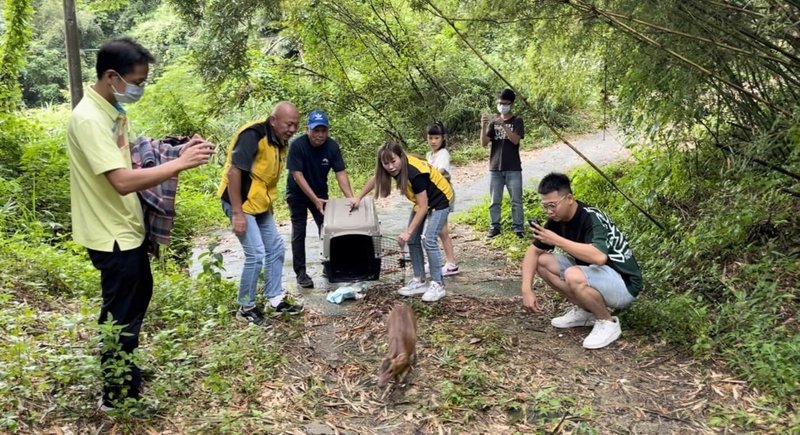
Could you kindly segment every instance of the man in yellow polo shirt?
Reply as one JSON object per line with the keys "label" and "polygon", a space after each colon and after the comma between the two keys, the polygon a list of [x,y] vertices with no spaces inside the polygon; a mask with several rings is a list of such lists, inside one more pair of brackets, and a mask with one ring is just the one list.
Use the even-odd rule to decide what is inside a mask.
{"label": "man in yellow polo shirt", "polygon": [[[99,49],[96,66],[97,81],[86,89],[85,95],[73,111],[68,124],[68,150],[70,170],[72,227],[74,241],[87,248],[92,264],[101,272],[102,302],[99,323],[111,322],[123,326],[119,339],[121,352],[105,351],[101,358],[104,380],[103,409],[111,409],[127,398],[138,399],[141,380],[140,370],[131,360],[132,353],[138,345],[138,336],[152,293],[153,281],[145,243],[145,229],[141,204],[136,192],[155,186],[184,170],[207,163],[216,147],[200,138],[193,139],[182,147],[179,158],[151,168],[132,170],[130,150],[131,138],[125,112],[121,104],[135,102],[141,97],[153,57],[143,46],[128,38],[110,40]],[[113,375],[113,370],[121,364],[127,365],[129,373]]]}

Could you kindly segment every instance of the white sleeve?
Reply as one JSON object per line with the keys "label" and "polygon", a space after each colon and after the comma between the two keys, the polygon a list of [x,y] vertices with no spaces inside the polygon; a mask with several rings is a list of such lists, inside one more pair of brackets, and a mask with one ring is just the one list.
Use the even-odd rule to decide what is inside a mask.
{"label": "white sleeve", "polygon": [[434,161],[432,165],[440,169],[444,169],[448,174],[451,173],[450,152],[446,149],[440,149],[436,154]]}

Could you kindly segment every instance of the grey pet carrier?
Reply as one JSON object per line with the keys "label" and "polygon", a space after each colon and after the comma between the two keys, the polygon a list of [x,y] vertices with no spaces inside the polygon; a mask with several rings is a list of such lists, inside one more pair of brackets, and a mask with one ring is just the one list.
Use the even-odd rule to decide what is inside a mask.
{"label": "grey pet carrier", "polygon": [[344,282],[378,280],[380,276],[382,255],[380,226],[372,197],[366,197],[362,201],[358,209],[351,210],[349,199],[330,199],[326,205],[322,230],[322,262],[329,281],[333,283]]}

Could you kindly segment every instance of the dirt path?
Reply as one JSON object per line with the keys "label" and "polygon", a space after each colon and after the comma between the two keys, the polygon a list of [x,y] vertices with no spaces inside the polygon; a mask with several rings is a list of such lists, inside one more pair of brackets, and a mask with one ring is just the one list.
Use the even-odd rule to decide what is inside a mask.
{"label": "dirt path", "polygon": [[[285,351],[288,364],[276,381],[262,387],[261,401],[248,405],[276,418],[273,430],[308,434],[383,433],[714,433],[725,429],[710,426],[711,417],[756,416],[758,393],[749,391],[742,382],[720,374],[639,331],[623,329],[623,337],[605,349],[587,352],[580,345],[590,328],[555,330],[548,320],[565,307],[545,292],[545,313],[538,317],[523,311],[519,296],[518,264],[508,262],[502,250],[488,246],[484,235],[458,224],[453,231],[462,273],[446,280],[448,295],[440,303],[426,304],[417,299],[409,300],[419,318],[418,362],[404,385],[377,388],[377,371],[386,348],[385,316],[399,297],[395,294],[397,283],[409,278],[409,271],[382,275],[382,282],[373,283],[365,298],[334,306],[323,299],[330,287],[319,275],[319,261],[309,254],[310,268],[318,288],[306,291],[292,290],[306,300],[306,312],[299,322],[301,337]],[[524,175],[527,186],[551,170],[565,171],[581,162],[564,144],[524,153]],[[454,170],[454,182],[462,211],[482,201],[489,187],[484,161]],[[599,134],[577,137],[574,143],[600,164],[628,156],[613,134],[604,142]],[[384,234],[397,234],[406,223],[408,204],[396,195],[379,204]],[[241,260],[237,241],[226,232],[218,249],[225,254],[226,277],[237,280]],[[291,289],[294,279],[287,250],[286,282]],[[308,252],[318,249],[319,242],[314,237],[307,239]],[[280,228],[288,242],[289,225]]]}
{"label": "dirt path", "polygon": [[[400,300],[394,284],[379,284],[371,288],[364,299],[349,302],[343,315],[331,316],[312,305],[299,323],[302,335],[286,354],[288,365],[281,378],[263,387],[261,402],[246,405],[284,418],[273,429],[294,433],[320,434],[411,433],[591,433],[672,434],[728,432],[731,425],[711,426],[712,418],[732,418],[736,415],[758,420],[758,392],[749,390],[744,383],[647,336],[646,331],[625,330],[621,339],[604,349],[589,352],[580,346],[590,327],[558,331],[549,325],[549,320],[565,306],[545,292],[543,316],[535,316],[523,310],[518,294],[517,265],[508,263],[504,255],[486,247],[484,236],[461,226],[460,254],[466,263],[480,264],[483,268],[454,276],[447,289],[456,288],[437,304],[427,304],[416,298],[402,300],[411,304],[418,317],[418,361],[405,383],[377,387],[378,369],[387,349],[385,319],[392,306]],[[499,281],[509,283],[506,296],[483,287]]]}
{"label": "dirt path", "polygon": [[302,331],[300,337],[285,347],[286,367],[278,378],[263,387],[259,402],[241,404],[242,408],[258,409],[265,415],[279,415],[272,429],[283,432],[313,434],[426,433],[589,433],[674,434],[723,432],[709,424],[713,416],[747,415],[757,419],[758,394],[748,390],[743,382],[722,374],[662,343],[653,341],[644,331],[625,330],[622,337],[606,349],[585,351],[580,344],[591,328],[556,330],[549,325],[549,319],[565,307],[546,293],[544,315],[534,316],[522,309],[517,283],[509,287],[509,296],[480,292],[481,286],[515,274],[518,266],[507,263],[503,255],[486,249],[484,237],[459,226],[464,235],[459,243],[464,260],[482,264],[485,269],[456,276],[448,288],[467,289],[474,285],[474,291],[454,291],[438,303],[429,305],[416,298],[406,300],[418,315],[418,361],[405,383],[377,387],[378,368],[387,349],[385,323],[388,310],[401,299],[392,284],[376,284],[362,300],[349,302],[343,315],[331,316],[311,306],[294,330]]}

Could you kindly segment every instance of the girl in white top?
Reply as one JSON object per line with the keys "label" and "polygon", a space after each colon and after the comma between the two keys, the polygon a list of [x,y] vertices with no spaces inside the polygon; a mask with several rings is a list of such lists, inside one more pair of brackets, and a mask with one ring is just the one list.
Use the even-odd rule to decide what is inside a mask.
{"label": "girl in white top", "polygon": [[[450,173],[451,169],[450,158],[450,154],[446,147],[446,132],[442,122],[435,122],[427,128],[427,140],[432,150],[426,154],[426,158],[429,164],[438,169],[443,176],[450,182]],[[442,275],[447,276],[459,273],[459,269],[455,261],[453,246],[448,227],[445,223],[439,235],[445,253],[446,261],[442,269]],[[450,212],[453,210],[454,201],[450,201]]]}

